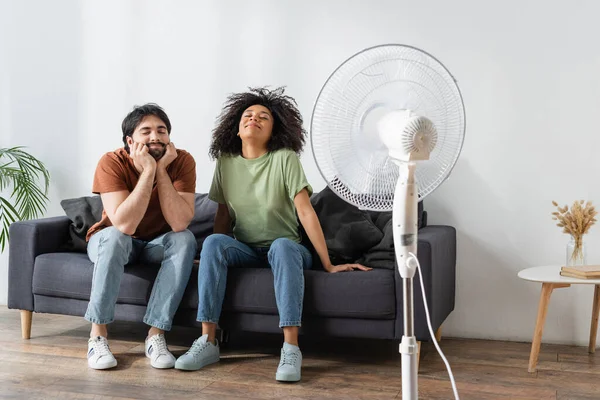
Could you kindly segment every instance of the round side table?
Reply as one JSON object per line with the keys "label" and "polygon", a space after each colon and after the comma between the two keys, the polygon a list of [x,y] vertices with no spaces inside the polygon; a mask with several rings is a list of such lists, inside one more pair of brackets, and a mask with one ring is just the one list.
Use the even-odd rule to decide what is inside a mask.
{"label": "round side table", "polygon": [[528,368],[528,372],[535,372],[538,360],[543,330],[550,298],[554,289],[569,287],[573,284],[588,284],[595,285],[590,331],[589,348],[589,353],[595,352],[599,312],[600,312],[600,279],[584,279],[561,276],[560,274],[561,266],[556,265],[552,266],[544,266],[534,267],[522,270],[518,273],[518,277],[525,280],[542,283],[542,287],[533,339]]}

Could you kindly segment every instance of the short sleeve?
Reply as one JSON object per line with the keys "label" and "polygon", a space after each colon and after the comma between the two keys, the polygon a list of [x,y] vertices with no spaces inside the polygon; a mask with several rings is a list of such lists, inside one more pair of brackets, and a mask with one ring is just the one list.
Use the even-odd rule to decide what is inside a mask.
{"label": "short sleeve", "polygon": [[217,159],[217,163],[214,171],[212,183],[210,188],[208,198],[216,202],[221,204],[225,204],[225,199],[223,193],[221,175],[221,164],[220,159]]}
{"label": "short sleeve", "polygon": [[308,182],[299,158],[296,153],[290,151],[284,161],[284,174],[287,193],[289,198],[293,201],[295,197],[302,189],[306,188],[310,197],[314,191]]}
{"label": "short sleeve", "polygon": [[95,173],[92,188],[93,193],[98,194],[114,192],[126,190],[129,191],[126,182],[125,172],[122,165],[116,157],[110,153],[106,153],[99,161]]}
{"label": "short sleeve", "polygon": [[177,192],[191,193],[195,193],[196,185],[196,164],[194,158],[190,153],[182,151],[178,157],[179,159],[181,156],[181,160],[174,177],[172,177],[173,186]]}

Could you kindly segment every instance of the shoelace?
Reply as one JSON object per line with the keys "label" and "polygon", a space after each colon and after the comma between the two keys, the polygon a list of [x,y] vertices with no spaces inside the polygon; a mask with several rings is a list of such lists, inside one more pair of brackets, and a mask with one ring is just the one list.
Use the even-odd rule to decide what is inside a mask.
{"label": "shoelace", "polygon": [[207,348],[209,343],[207,342],[201,343],[200,340],[195,340],[191,348],[185,354],[189,354],[195,357],[198,357],[203,350]]}
{"label": "shoelace", "polygon": [[163,335],[158,335],[152,340],[153,344],[155,347],[156,354],[160,355],[165,354],[168,352],[166,342],[162,336]]}
{"label": "shoelace", "polygon": [[282,351],[282,355],[280,363],[280,366],[287,365],[295,366],[297,362],[298,358],[298,354],[295,352],[290,352]]}
{"label": "shoelace", "polygon": [[106,340],[99,339],[95,339],[95,353],[98,357],[105,356],[110,354],[108,343]]}

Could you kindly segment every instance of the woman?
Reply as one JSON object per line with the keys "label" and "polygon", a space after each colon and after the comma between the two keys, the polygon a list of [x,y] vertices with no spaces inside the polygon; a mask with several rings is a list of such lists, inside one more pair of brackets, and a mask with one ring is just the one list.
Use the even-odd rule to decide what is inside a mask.
{"label": "woman", "polygon": [[[302,118],[293,99],[285,94],[283,88],[272,90],[260,88],[229,96],[212,137],[210,154],[217,162],[209,197],[218,203],[213,234],[206,239],[201,252],[198,279],[199,302],[197,320],[202,323],[202,336],[194,342],[190,350],[177,360],[175,369],[196,370],[219,360],[219,349],[215,336],[225,292],[227,269],[231,267],[270,267],[273,271],[276,301],[280,318],[279,327],[283,329],[284,339],[280,363],[275,376],[278,381],[300,381],[302,356],[298,346],[298,333],[301,321],[304,287],[303,269],[309,269],[312,264],[311,252],[300,243],[298,219],[303,226],[326,271],[333,273],[357,269],[365,271],[371,269],[358,264],[332,265],[319,221],[309,199],[313,191],[307,181],[297,154],[303,149],[306,133],[302,126]],[[233,238],[227,235],[233,225]]]}

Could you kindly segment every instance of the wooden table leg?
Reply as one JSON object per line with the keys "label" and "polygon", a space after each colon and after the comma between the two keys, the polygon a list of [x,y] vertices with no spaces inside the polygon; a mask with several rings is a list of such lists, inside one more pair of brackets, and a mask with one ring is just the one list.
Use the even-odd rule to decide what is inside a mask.
{"label": "wooden table leg", "polygon": [[554,286],[552,283],[542,283],[542,288],[538,308],[537,318],[533,338],[529,362],[528,371],[531,373],[536,371],[536,367],[538,360],[542,335],[548,307],[549,300],[551,296]]}
{"label": "wooden table leg", "polygon": [[590,333],[589,346],[589,350],[588,348],[589,353],[595,353],[596,341],[597,332],[599,315],[600,311],[600,285],[595,285],[592,314],[591,321]]}

